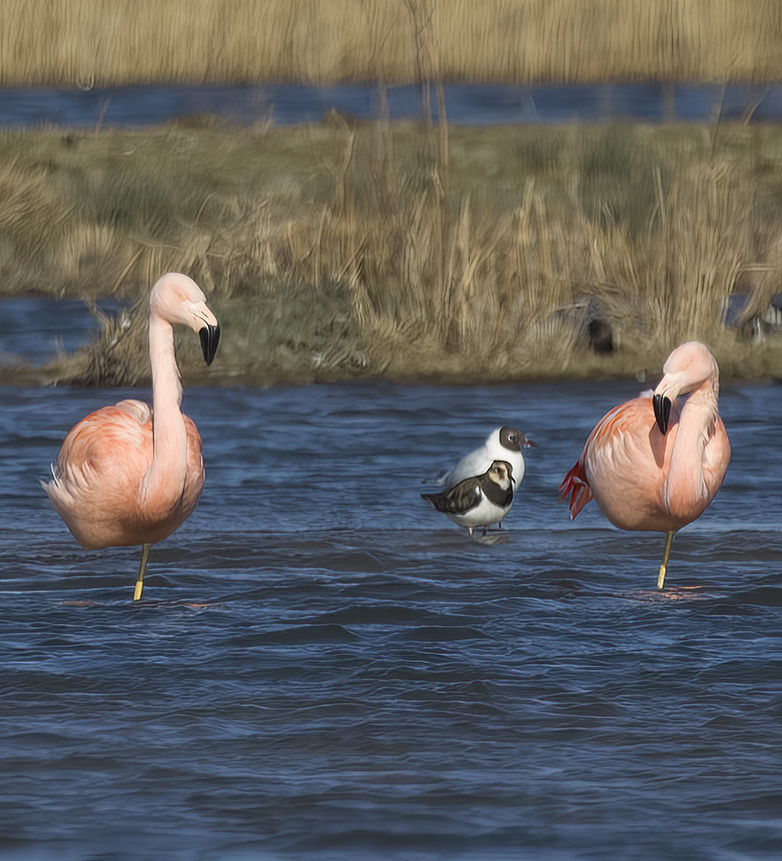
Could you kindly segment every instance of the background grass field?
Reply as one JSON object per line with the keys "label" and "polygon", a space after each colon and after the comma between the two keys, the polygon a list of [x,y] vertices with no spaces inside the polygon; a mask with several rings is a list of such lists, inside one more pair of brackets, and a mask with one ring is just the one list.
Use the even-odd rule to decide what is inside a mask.
{"label": "background grass field", "polygon": [[383,81],[387,83],[420,80],[532,82],[574,82],[619,80],[726,81],[782,80],[782,6],[775,0],[548,0],[198,0],[6,0],[0,6],[0,85],[54,83],[109,85],[118,83],[288,81]]}
{"label": "background grass field", "polygon": [[[146,130],[48,128],[0,132],[0,293],[122,297],[141,303],[158,275],[173,268],[191,274],[206,290],[224,322],[225,337],[212,377],[270,382],[388,376],[397,379],[493,380],[656,373],[671,347],[692,336],[710,343],[728,376],[782,376],[781,343],[762,322],[782,276],[782,137],[778,126],[737,123],[478,128],[420,123],[361,122],[334,114],[312,127],[232,126],[201,116]],[[533,0],[348,0],[340,3],[269,0],[9,1],[0,5],[0,84],[98,85],[147,82],[341,81],[430,82],[442,102],[444,80],[571,82],[643,79],[757,82],[782,79],[782,4],[760,0],[751,6],[735,0],[556,2]],[[137,383],[148,378],[142,304],[116,319],[103,319],[103,338],[90,348],[56,363],[35,380],[112,384]],[[735,294],[745,303],[734,325],[726,326],[726,310]]]}
{"label": "background grass field", "polygon": [[[775,337],[758,344],[742,321],[764,312],[782,277],[782,140],[776,127],[724,125],[718,131],[705,126],[606,125],[587,127],[450,128],[444,158],[442,130],[410,124],[356,124],[336,116],[318,126],[246,128],[190,121],[142,131],[75,132],[57,129],[0,133],[0,275],[5,293],[44,293],[91,298],[112,295],[140,301],[160,272],[188,271],[208,292],[227,333],[214,373],[227,378],[300,381],[383,375],[404,379],[476,380],[656,372],[671,347],[687,338],[702,338],[714,347],[727,374],[756,376],[780,373],[780,351]],[[106,322],[103,340],[55,370],[57,379],[133,384],[147,377],[143,314]],[[601,355],[589,335],[597,320],[611,328],[615,351]],[[726,303],[736,290],[749,298],[736,327],[725,326]]]}

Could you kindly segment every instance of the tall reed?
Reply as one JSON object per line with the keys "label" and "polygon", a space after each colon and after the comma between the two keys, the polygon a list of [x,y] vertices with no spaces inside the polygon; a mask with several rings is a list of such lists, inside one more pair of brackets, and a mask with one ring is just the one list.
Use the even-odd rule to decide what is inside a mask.
{"label": "tall reed", "polygon": [[84,86],[158,82],[373,81],[393,82],[438,81],[574,82],[651,79],[679,81],[770,81],[782,79],[782,6],[774,0],[602,0],[588,3],[575,0],[331,0],[103,0],[5,0],[0,6],[0,85],[65,84]]}
{"label": "tall reed", "polygon": [[[725,308],[733,292],[747,296],[745,316],[764,312],[782,277],[782,138],[773,127],[722,124],[717,141],[708,127],[597,126],[573,128],[437,129],[407,124],[356,124],[335,116],[317,127],[242,129],[187,122],[144,132],[105,130],[98,134],[52,131],[0,133],[0,282],[5,292],[49,291],[59,295],[142,297],[162,270],[186,270],[205,288],[229,323],[216,372],[251,379],[318,379],[385,374],[409,378],[485,379],[640,372],[657,366],[673,345],[693,336],[708,341],[731,369],[752,374],[780,372],[780,343],[772,337],[759,346],[725,324]],[[61,370],[61,378],[129,382],[133,355],[136,379],[144,378],[143,322],[123,323],[118,331],[108,326],[95,354]],[[596,320],[612,332],[614,354],[598,355],[590,345],[589,326]]]}

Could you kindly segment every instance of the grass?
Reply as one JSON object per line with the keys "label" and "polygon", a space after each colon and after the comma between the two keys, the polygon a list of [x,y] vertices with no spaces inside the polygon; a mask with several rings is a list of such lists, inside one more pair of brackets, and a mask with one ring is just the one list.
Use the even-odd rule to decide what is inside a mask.
{"label": "grass", "polygon": [[[123,296],[142,301],[152,282],[165,270],[187,271],[205,289],[223,324],[224,340],[210,378],[260,382],[377,378],[465,381],[656,374],[671,347],[694,336],[713,346],[726,376],[782,376],[782,339],[770,336],[760,343],[723,324],[725,302],[735,290],[751,296],[747,314],[765,310],[782,277],[782,131],[772,126],[721,125],[716,139],[712,128],[685,125],[434,129],[412,124],[357,124],[335,116],[317,126],[289,128],[224,126],[207,119],[143,130],[0,132],[0,283],[5,294],[41,292],[57,296]],[[94,345],[37,375],[49,381],[132,385],[147,379],[145,312],[105,321],[103,337]],[[615,351],[596,353],[587,334],[595,320],[610,324]],[[186,368],[200,368],[193,338],[182,341]]]}
{"label": "grass", "polygon": [[782,78],[782,5],[773,0],[598,0],[333,0],[67,0],[5,0],[0,6],[0,87],[48,84],[102,86],[132,83],[299,81],[380,81],[388,83],[428,81],[574,82],[636,80],[765,82]]}

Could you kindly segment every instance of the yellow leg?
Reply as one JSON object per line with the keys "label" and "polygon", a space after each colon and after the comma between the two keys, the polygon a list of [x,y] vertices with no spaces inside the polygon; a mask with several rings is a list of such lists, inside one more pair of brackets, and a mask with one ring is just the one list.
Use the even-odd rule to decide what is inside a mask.
{"label": "yellow leg", "polygon": [[134,601],[137,601],[141,599],[143,588],[143,580],[147,562],[151,546],[150,544],[144,544],[142,548],[142,554],[138,577],[135,586]]}
{"label": "yellow leg", "polygon": [[666,542],[662,562],[660,566],[657,585],[658,590],[663,590],[664,584],[673,539],[675,532],[671,531],[666,533]]}

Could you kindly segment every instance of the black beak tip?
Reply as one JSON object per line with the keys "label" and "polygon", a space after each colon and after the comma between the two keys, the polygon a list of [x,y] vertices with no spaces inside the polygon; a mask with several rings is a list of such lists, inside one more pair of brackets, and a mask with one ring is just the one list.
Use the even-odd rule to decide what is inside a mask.
{"label": "black beak tip", "polygon": [[219,325],[213,325],[206,324],[199,332],[203,356],[207,365],[211,365],[216,353],[220,336],[220,329]]}
{"label": "black beak tip", "polygon": [[672,404],[670,399],[662,395],[656,394],[653,399],[653,404],[656,422],[658,427],[663,435],[666,435],[668,428]]}

